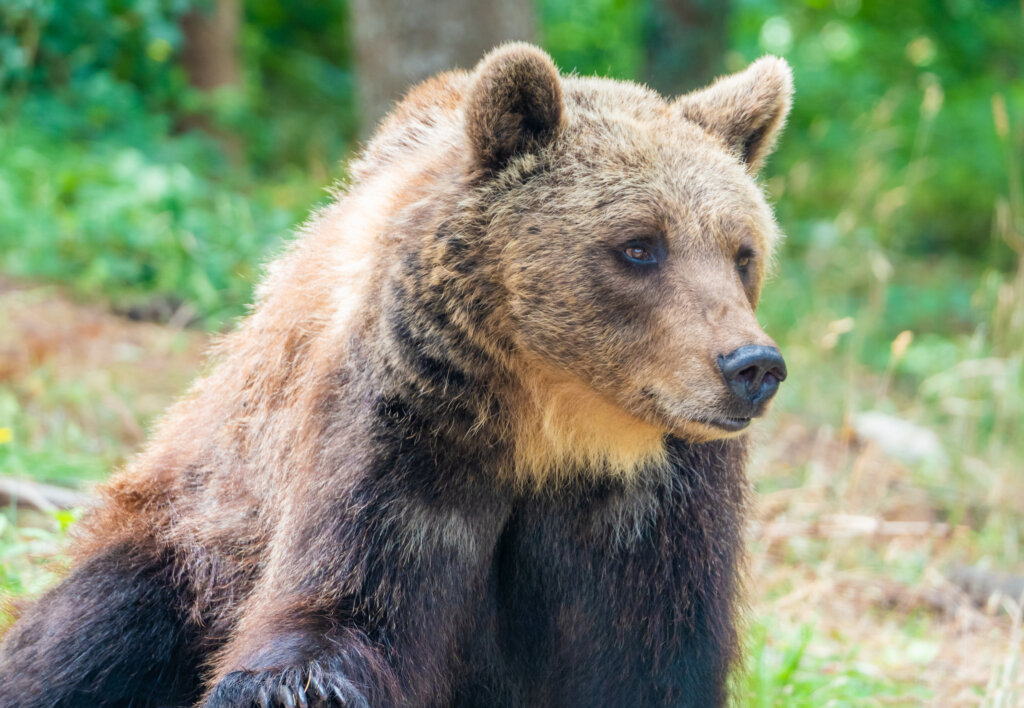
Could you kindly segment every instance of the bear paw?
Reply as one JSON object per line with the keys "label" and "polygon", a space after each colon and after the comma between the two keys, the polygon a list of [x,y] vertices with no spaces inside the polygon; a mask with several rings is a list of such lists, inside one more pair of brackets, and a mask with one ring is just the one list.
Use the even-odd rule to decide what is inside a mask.
{"label": "bear paw", "polygon": [[229,674],[217,684],[204,703],[202,708],[369,708],[369,704],[361,692],[346,678],[338,672],[324,671],[318,664],[307,668],[297,669],[254,671],[236,671]]}

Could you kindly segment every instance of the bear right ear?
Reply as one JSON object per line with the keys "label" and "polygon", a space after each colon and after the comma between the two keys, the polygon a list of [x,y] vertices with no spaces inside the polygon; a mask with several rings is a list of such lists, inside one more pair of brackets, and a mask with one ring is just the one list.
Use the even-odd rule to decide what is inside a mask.
{"label": "bear right ear", "polygon": [[510,43],[494,49],[479,62],[472,76],[465,106],[466,131],[471,146],[474,168],[490,171],[500,170],[513,156],[540,148],[552,140],[563,120],[562,86],[558,71],[550,57],[537,47],[524,43]]}
{"label": "bear right ear", "polygon": [[771,152],[791,107],[793,88],[792,71],[784,59],[765,55],[743,71],[720,79],[709,87],[680,97],[675,103],[675,110],[684,118],[700,125],[713,134],[717,134],[745,165],[749,173],[755,174]]}

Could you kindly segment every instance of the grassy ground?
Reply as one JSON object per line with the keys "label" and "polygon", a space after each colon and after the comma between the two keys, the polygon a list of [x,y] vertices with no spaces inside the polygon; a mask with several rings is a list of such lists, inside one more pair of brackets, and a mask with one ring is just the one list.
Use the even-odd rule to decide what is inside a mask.
{"label": "grassy ground", "polygon": [[[942,430],[946,458],[934,462],[900,461],[855,433],[843,395],[822,392],[830,405],[805,390],[827,385],[825,378],[856,375],[853,388],[888,410],[913,411],[913,400],[878,394],[893,383],[865,369],[843,371],[849,361],[832,347],[827,324],[825,339],[806,337],[786,345],[794,369],[774,415],[759,428],[760,445],[753,469],[758,501],[751,525],[750,599],[747,672],[737,679],[740,706],[1017,706],[1024,700],[1020,660],[1019,610],[1008,598],[979,607],[945,578],[952,562],[986,563],[1018,570],[1016,526],[1007,523],[987,489],[990,478],[957,477],[952,468],[965,462],[949,428]],[[198,371],[208,335],[173,322],[163,325],[128,321],[100,307],[78,304],[53,287],[0,280],[0,473],[85,487],[125,459],[144,440],[146,427]],[[62,571],[58,542],[72,515],[47,515],[9,508],[0,515],[0,588],[11,597],[38,593]],[[814,373],[800,364],[816,354],[827,371]],[[1013,466],[998,450],[988,450],[987,463]],[[1019,495],[1008,509],[1018,512]]]}

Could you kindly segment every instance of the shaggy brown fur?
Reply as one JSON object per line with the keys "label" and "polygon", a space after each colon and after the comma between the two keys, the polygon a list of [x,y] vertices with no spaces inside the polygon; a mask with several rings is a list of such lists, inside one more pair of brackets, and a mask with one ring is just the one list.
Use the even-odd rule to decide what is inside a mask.
{"label": "shaggy brown fur", "polygon": [[[718,358],[746,344],[772,345],[753,314],[779,231],[752,176],[771,148],[788,110],[792,88],[786,63],[769,57],[703,91],[669,102],[633,83],[559,76],[550,59],[534,47],[513,43],[490,53],[473,73],[444,74],[417,87],[393,112],[351,171],[351,182],[270,268],[251,315],[216,347],[211,371],[171,410],[144,452],[104,487],[103,502],[81,526],[74,572],[14,626],[0,653],[0,706],[301,704],[397,706],[721,705],[737,647],[734,620],[744,491],[744,439],[721,422],[735,414]],[[642,272],[622,256],[631,243],[662,255],[657,267]]]}

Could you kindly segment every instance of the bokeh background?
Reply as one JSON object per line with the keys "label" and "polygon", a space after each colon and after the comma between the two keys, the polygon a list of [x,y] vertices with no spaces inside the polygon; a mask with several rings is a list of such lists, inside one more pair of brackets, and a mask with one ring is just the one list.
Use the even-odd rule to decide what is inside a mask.
{"label": "bokeh background", "polygon": [[788,237],[760,310],[762,322],[784,349],[791,372],[770,419],[760,424],[753,479],[759,497],[751,525],[749,664],[735,679],[742,706],[1023,706],[1021,614],[1024,477],[1024,5],[1018,0],[635,0],[67,0],[3,0],[0,4],[0,562],[0,590],[10,598],[37,594],[62,571],[60,541],[90,487],[139,447],[152,421],[198,371],[208,339],[243,314],[263,264],[345,173],[345,162],[409,83],[449,66],[471,67],[485,49],[505,38],[531,39],[545,47],[564,70],[642,81],[669,95],[687,91],[770,52],[792,63],[798,92],[788,129],[762,178]]}

